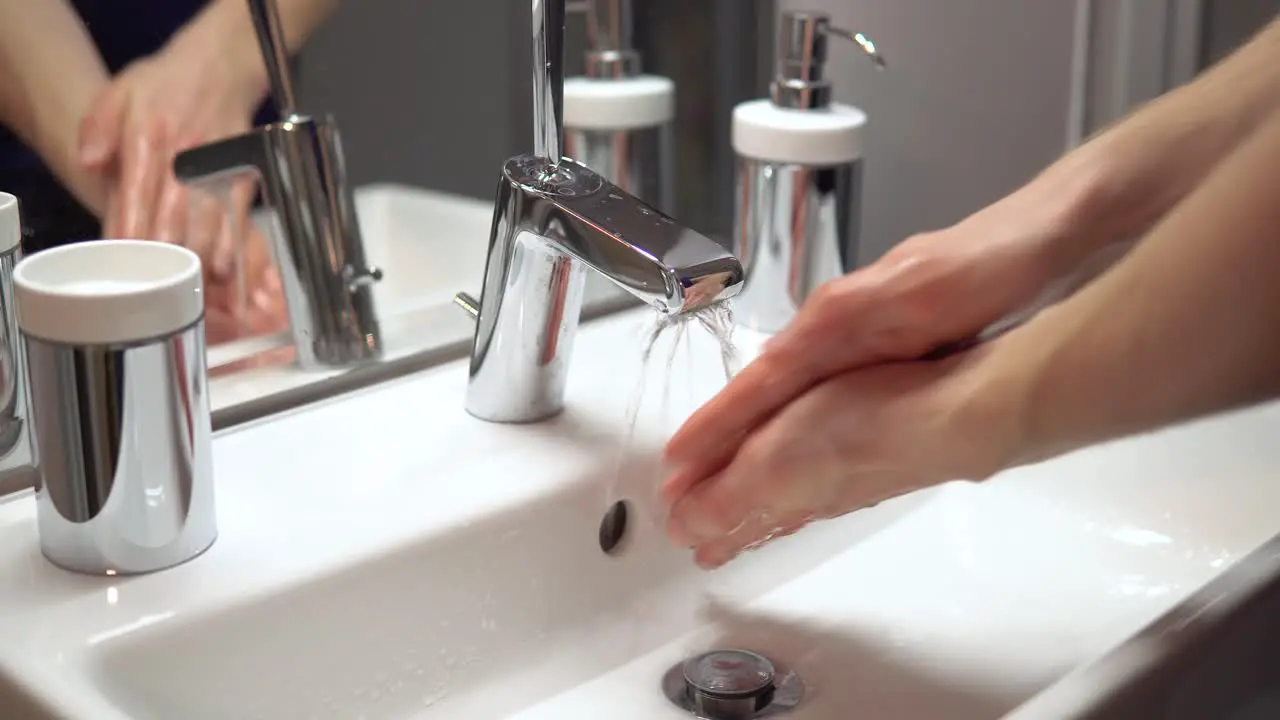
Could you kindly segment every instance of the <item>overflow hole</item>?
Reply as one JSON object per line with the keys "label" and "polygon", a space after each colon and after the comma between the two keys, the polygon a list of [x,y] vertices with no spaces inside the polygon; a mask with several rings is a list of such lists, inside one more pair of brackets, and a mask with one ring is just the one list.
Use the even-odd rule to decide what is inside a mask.
{"label": "overflow hole", "polygon": [[601,549],[605,554],[612,555],[616,554],[620,549],[627,530],[629,511],[629,504],[624,500],[614,503],[606,512],[599,527],[599,541]]}

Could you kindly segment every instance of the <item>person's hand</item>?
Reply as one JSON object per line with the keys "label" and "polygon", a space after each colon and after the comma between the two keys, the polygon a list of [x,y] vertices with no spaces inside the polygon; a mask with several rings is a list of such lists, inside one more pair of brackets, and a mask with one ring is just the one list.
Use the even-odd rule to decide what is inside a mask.
{"label": "person's hand", "polygon": [[[891,363],[845,373],[819,383],[752,432],[727,464],[709,477],[676,473],[660,488],[660,496],[670,509],[668,532],[677,544],[694,548],[697,563],[712,569],[776,537],[790,534],[812,521],[842,515],[926,486],[961,478],[982,479],[1001,468],[1015,444],[1013,413],[981,407],[983,396],[974,368],[986,347],[943,360]],[[681,436],[676,446],[677,453],[687,452],[695,437]]]}
{"label": "person's hand", "polygon": [[[244,274],[243,286],[237,278],[224,279],[216,278],[206,264],[205,270],[206,316],[206,339],[211,344],[227,342],[241,337],[263,335],[288,329],[288,317],[279,274],[267,250],[267,243],[261,232],[245,215],[239,221],[242,227],[234,231],[238,237],[247,238],[243,260]],[[235,221],[235,217],[226,217],[227,224]]]}
{"label": "person's hand", "polygon": [[[227,234],[216,204],[196,199],[172,175],[172,160],[178,151],[247,131],[262,93],[255,76],[241,69],[243,64],[219,58],[216,35],[187,27],[156,54],[132,63],[118,74],[96,100],[81,124],[81,162],[85,167],[115,177],[118,182],[103,222],[106,236],[178,242],[200,251],[212,248],[219,233]],[[219,253],[212,258],[216,276],[230,273],[230,248],[219,246]],[[233,209],[237,213],[247,210],[247,199]]]}
{"label": "person's hand", "polygon": [[[242,48],[256,46],[224,37],[232,28],[218,22],[217,16],[201,16],[173,37],[159,53],[131,64],[115,77],[97,99],[81,124],[81,162],[84,167],[110,178],[113,186],[102,221],[105,236],[161,240],[183,244],[201,254],[206,276],[209,341],[220,342],[244,335],[277,330],[287,324],[278,277],[271,265],[265,238],[249,219],[255,185],[252,179],[239,179],[224,185],[221,197],[205,190],[191,191],[178,182],[172,171],[172,160],[179,151],[246,131],[263,93],[260,60]],[[241,253],[238,276],[236,261],[237,251]]]}
{"label": "person's hand", "polygon": [[903,242],[873,264],[823,285],[802,307],[790,325],[767,343],[759,356],[739,373],[719,394],[691,416],[667,447],[665,460],[675,473],[704,479],[723,467],[754,430],[814,386],[838,374],[879,363],[918,359],[942,347],[972,339],[990,325],[1032,304],[1052,281],[1070,272],[1074,258],[1059,251],[1059,236],[1022,209],[1020,200],[998,203],[945,230],[918,235]]}

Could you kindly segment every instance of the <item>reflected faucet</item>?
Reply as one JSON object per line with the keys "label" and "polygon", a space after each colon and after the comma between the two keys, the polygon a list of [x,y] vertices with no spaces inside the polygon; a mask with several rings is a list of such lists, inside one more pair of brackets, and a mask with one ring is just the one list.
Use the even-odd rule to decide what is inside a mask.
{"label": "reflected faucet", "polygon": [[687,313],[730,298],[741,289],[744,268],[722,245],[686,227],[626,192],[583,165],[560,155],[563,144],[563,51],[566,0],[533,0],[533,63],[535,153],[509,158],[499,181],[481,300],[459,295],[459,303],[475,315],[477,324],[472,353],[466,410],[481,420],[512,423],[535,422],[558,414],[563,408],[567,370],[580,313],[587,266],[664,314]]}
{"label": "reflected faucet", "polygon": [[279,222],[270,234],[274,259],[280,274],[299,365],[304,368],[348,366],[379,358],[383,348],[370,286],[382,278],[381,270],[368,266],[346,172],[338,130],[331,118],[319,120],[298,113],[287,65],[287,53],[275,0],[248,0],[281,121],[177,154],[173,170],[180,182],[195,185],[254,174],[261,178],[266,202]]}

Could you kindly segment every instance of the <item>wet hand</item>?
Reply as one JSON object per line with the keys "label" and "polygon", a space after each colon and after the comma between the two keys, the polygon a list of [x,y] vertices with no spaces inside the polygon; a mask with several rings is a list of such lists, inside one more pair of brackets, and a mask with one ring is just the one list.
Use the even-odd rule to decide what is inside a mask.
{"label": "wet hand", "polygon": [[709,475],[697,466],[678,467],[659,490],[670,511],[667,530],[675,543],[693,548],[698,565],[711,569],[776,537],[791,534],[812,521],[838,516],[929,485],[962,478],[982,478],[998,470],[1015,440],[1008,415],[982,415],[980,387],[972,370],[980,355],[973,352],[945,360],[892,363],[841,374],[818,383],[754,430],[728,461]]}
{"label": "wet hand", "polygon": [[[105,237],[151,239],[182,244],[200,253],[205,269],[210,341],[276,330],[285,322],[282,295],[263,234],[249,221],[256,184],[246,178],[220,185],[221,195],[185,188],[172,173],[172,160],[179,151],[247,131],[262,94],[259,59],[229,58],[219,25],[202,26],[199,20],[176,35],[160,52],[131,64],[115,77],[95,101],[80,125],[80,161],[83,167],[108,179],[112,188],[102,220]],[[241,267],[237,268],[237,250],[241,250]]]}
{"label": "wet hand", "polygon": [[1049,243],[1043,237],[1019,230],[1018,219],[1007,209],[994,206],[947,230],[911,237],[872,265],[823,285],[805,304],[789,326],[769,341],[759,356],[708,403],[692,415],[666,447],[666,461],[691,476],[706,478],[723,468],[738,453],[743,442],[788,405],[827,380],[856,369],[887,362],[915,360],[940,347],[973,338],[986,327],[1032,303],[1044,287],[1062,272],[1049,259]]}
{"label": "wet hand", "polygon": [[[226,233],[217,204],[199,196],[195,198],[172,174],[172,160],[178,151],[247,131],[258,96],[248,81],[230,70],[235,64],[211,61],[211,49],[197,44],[196,35],[179,34],[161,52],[133,63],[120,72],[94,102],[82,122],[80,133],[80,163],[87,169],[115,179],[115,189],[102,222],[107,237],[150,239],[181,243],[206,255],[215,248],[220,251],[213,261],[214,272],[221,275],[230,272],[230,247],[216,241]],[[247,211],[247,202],[241,201],[234,210]]]}

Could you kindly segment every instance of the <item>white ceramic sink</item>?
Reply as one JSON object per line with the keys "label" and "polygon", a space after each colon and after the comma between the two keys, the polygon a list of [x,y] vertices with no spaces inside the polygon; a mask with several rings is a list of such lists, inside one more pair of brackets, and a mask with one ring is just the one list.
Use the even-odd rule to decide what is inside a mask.
{"label": "white ceramic sink", "polygon": [[[651,495],[658,473],[654,455],[674,425],[722,384],[716,349],[699,335],[668,369],[662,347],[654,355],[633,440],[626,444],[629,405],[639,383],[638,350],[648,311],[632,311],[584,325],[576,342],[566,414],[554,422],[505,427],[472,420],[462,409],[466,369],[458,362],[221,435],[214,441],[221,536],[209,553],[177,569],[139,578],[84,578],[55,569],[38,556],[31,497],[0,503],[0,682],[76,720],[322,719],[654,719],[687,717],[658,691],[662,673],[695,651],[746,646],[795,669],[809,693],[792,718],[999,718],[1071,670],[1120,643],[1275,533],[1278,501],[1280,406],[1270,406],[1104,447],[1003,475],[984,485],[954,483],[807,529],[708,575],[693,568],[686,553],[667,545]],[[604,511],[618,498],[633,503],[629,533],[614,557],[601,553],[597,530]]]}

